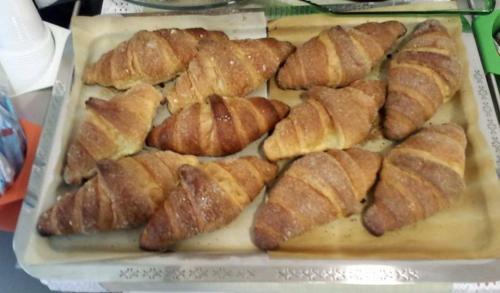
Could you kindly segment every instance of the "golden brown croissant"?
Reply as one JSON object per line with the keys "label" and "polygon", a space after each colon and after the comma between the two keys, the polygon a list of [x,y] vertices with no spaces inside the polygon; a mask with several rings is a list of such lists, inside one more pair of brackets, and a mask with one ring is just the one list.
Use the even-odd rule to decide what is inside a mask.
{"label": "golden brown croissant", "polygon": [[186,165],[179,168],[180,186],[171,192],[165,201],[162,207],[158,209],[146,226],[141,236],[140,241],[141,248],[148,250],[166,250],[174,242],[188,238],[200,233],[214,230],[226,225],[235,219],[248,204],[257,196],[264,186],[276,176],[278,170],[277,165],[255,157],[243,157],[237,159],[206,163],[196,167]]}
{"label": "golden brown croissant", "polygon": [[201,40],[226,40],[227,36],[223,32],[215,31],[208,31],[201,28],[193,28],[191,29],[163,29],[152,31],[143,30],[138,32],[130,39],[121,43],[115,48],[106,53],[96,62],[87,66],[83,74],[83,81],[87,84],[98,84],[104,86],[112,86],[118,89],[127,89],[141,82],[156,84],[170,80],[187,68],[188,64],[196,54],[198,45]]}
{"label": "golden brown croissant", "polygon": [[356,80],[361,79],[369,73],[375,65],[379,63],[399,38],[406,33],[406,29],[402,23],[395,21],[389,21],[381,23],[370,22],[359,25],[353,28],[347,28],[336,26],[322,32],[317,36],[308,41],[298,48],[296,52],[289,57],[277,76],[277,82],[280,87],[286,89],[303,89],[318,86],[340,87],[345,86]]}
{"label": "golden brown croissant", "polygon": [[202,102],[209,96],[213,94],[232,97],[243,97],[257,88],[272,76],[277,70],[279,66],[292,51],[294,47],[288,42],[281,42],[271,38],[225,41],[216,42],[212,41],[206,41],[200,44],[199,52],[189,65],[188,69],[177,79],[173,89],[164,91],[167,99],[170,112],[174,113],[194,103]]}
{"label": "golden brown croissant", "polygon": [[450,123],[425,128],[407,139],[402,143],[390,151],[384,161],[379,181],[375,189],[374,202],[364,213],[363,220],[365,227],[373,234],[378,236],[387,231],[394,230],[426,218],[447,207],[458,200],[465,188],[464,176],[466,139],[463,129],[458,125]]}
{"label": "golden brown croissant", "polygon": [[390,63],[388,82],[388,95],[385,107],[384,133],[387,138],[395,140],[402,139],[421,127],[426,121],[432,117],[442,103],[454,96],[460,86],[462,74],[462,68],[457,55],[457,51],[454,40],[450,36],[445,28],[437,20],[428,20],[418,26],[408,41]]}
{"label": "golden brown croissant", "polygon": [[361,202],[374,182],[381,163],[381,156],[375,153],[355,148],[344,151],[334,150],[309,154],[293,162],[290,167],[272,189],[266,202],[259,208],[255,217],[254,230],[254,242],[260,249],[269,250],[278,248],[280,244],[317,226],[325,224],[339,218],[348,216],[361,211],[362,206]]}
{"label": "golden brown croissant", "polygon": [[179,180],[177,170],[182,164],[197,165],[199,161],[193,156],[180,155],[169,151],[162,152],[154,151],[140,154],[118,160],[102,160],[97,163],[97,175],[88,181],[76,191],[70,193],[60,198],[53,207],[43,213],[38,222],[38,230],[40,234],[45,236],[56,235],[61,235],[132,228],[146,223],[156,209],[162,203],[169,191],[175,188]]}
{"label": "golden brown croissant", "polygon": [[287,105],[281,102],[258,97],[248,98],[228,98],[215,95],[208,97],[208,103],[198,103],[191,105],[168,118],[160,125],[153,128],[148,137],[148,145],[163,149],[173,150],[179,153],[206,156],[219,156],[228,155],[239,151],[271,129],[277,123],[287,115],[289,109]]}
{"label": "golden brown croissant", "polygon": [[277,124],[273,133],[263,144],[263,149],[267,158],[273,161],[331,148],[338,149],[348,148],[362,141],[367,137],[378,114],[378,110],[382,107],[385,99],[385,83],[381,81],[357,81],[347,87],[339,89],[323,87],[314,87],[305,93],[306,100],[290,110],[290,114],[283,120]]}
{"label": "golden brown croissant", "polygon": [[108,101],[92,98],[86,101],[86,115],[69,147],[66,159],[66,165],[64,171],[64,179],[66,183],[79,184],[82,179],[91,177],[95,172],[95,162],[102,159],[117,159],[140,151],[143,147],[146,136],[152,126],[152,122],[162,98],[161,93],[151,86],[146,84],[140,84],[123,93],[117,95]]}

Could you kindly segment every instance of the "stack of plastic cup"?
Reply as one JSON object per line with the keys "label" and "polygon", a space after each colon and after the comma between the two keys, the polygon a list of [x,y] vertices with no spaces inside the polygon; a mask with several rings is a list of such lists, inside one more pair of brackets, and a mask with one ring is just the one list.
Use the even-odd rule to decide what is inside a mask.
{"label": "stack of plastic cup", "polygon": [[46,27],[36,9],[32,0],[2,0],[0,4],[0,62],[15,92],[19,92],[37,82],[44,73],[51,62],[54,52],[54,41],[50,29]]}

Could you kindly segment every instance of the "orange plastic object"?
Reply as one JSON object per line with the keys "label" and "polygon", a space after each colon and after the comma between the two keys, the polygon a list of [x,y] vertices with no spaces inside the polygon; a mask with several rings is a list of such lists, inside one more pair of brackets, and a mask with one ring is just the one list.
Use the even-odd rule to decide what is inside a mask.
{"label": "orange plastic object", "polygon": [[20,173],[12,186],[11,185],[4,196],[0,196],[0,230],[13,232],[16,226],[17,220],[24,196],[25,196],[33,162],[39,141],[41,130],[40,126],[24,119],[20,119],[21,125],[26,135],[27,141],[27,153],[25,161]]}

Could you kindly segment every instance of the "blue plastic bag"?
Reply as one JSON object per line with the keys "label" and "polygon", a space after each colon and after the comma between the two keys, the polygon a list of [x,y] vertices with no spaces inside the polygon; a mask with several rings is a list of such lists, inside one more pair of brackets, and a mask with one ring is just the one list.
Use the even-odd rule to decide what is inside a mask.
{"label": "blue plastic bag", "polygon": [[24,132],[19,122],[18,118],[11,101],[0,87],[0,195],[4,194],[7,189],[14,181],[16,176],[22,168],[25,159],[26,149],[26,140]]}

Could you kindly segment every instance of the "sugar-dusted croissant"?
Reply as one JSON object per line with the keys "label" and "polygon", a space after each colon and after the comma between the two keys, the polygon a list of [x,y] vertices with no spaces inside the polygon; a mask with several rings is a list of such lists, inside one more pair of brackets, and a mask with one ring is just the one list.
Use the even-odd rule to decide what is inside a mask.
{"label": "sugar-dusted croissant", "polygon": [[458,125],[449,123],[425,128],[407,139],[402,143],[390,151],[384,161],[379,181],[375,190],[373,204],[365,212],[363,216],[363,222],[366,228],[373,234],[378,236],[387,231],[394,230],[426,218],[447,207],[459,199],[465,188],[464,176],[466,139],[463,129]]}
{"label": "sugar-dusted croissant", "polygon": [[267,158],[273,161],[328,149],[343,149],[348,148],[362,141],[367,137],[380,109],[384,103],[386,87],[383,81],[357,81],[347,87],[339,89],[323,87],[314,87],[305,93],[306,100],[290,110],[290,114],[283,120],[277,124],[273,133],[263,144],[263,149]]}
{"label": "sugar-dusted croissant", "polygon": [[152,122],[162,98],[160,92],[150,85],[144,84],[139,84],[126,92],[116,95],[108,101],[92,98],[86,101],[86,115],[69,147],[63,176],[66,183],[73,184],[78,184],[85,178],[91,177],[95,172],[95,162],[102,159],[116,159],[136,153],[142,149],[147,135],[152,126]]}
{"label": "sugar-dusted croissant", "polygon": [[165,198],[169,191],[175,188],[179,180],[177,169],[184,164],[197,165],[199,161],[193,156],[180,155],[169,151],[162,152],[158,151],[152,151],[121,159],[116,161],[112,160],[103,160],[97,163],[97,175],[88,181],[76,191],[66,194],[57,201],[53,207],[43,213],[38,222],[38,230],[40,234],[45,236],[58,235],[64,235],[76,233],[86,233],[131,228],[145,224]]}
{"label": "sugar-dusted croissant", "polygon": [[171,192],[162,206],[156,212],[145,227],[140,239],[141,248],[148,250],[167,250],[174,242],[188,238],[203,232],[213,231],[233,221],[250,202],[257,196],[264,186],[276,176],[278,170],[277,165],[255,157],[243,157],[237,159],[205,163],[197,167],[185,165],[179,168],[180,186]]}
{"label": "sugar-dusted croissant", "polygon": [[296,52],[289,57],[277,76],[277,82],[280,87],[286,89],[304,89],[316,86],[343,87],[356,80],[361,79],[369,73],[375,65],[379,63],[399,38],[406,33],[406,28],[402,23],[395,21],[388,21],[383,23],[370,22],[359,25],[353,28],[347,28],[340,26],[336,26],[322,32],[318,35],[297,48]]}
{"label": "sugar-dusted croissant", "polygon": [[294,49],[290,43],[278,41],[272,38],[254,39],[215,42],[211,41],[201,42],[199,52],[189,65],[188,69],[177,79],[173,88],[165,91],[169,110],[174,113],[194,103],[202,102],[209,96],[213,94],[232,97],[243,97],[257,88],[277,72],[279,66]]}
{"label": "sugar-dusted croissant", "polygon": [[179,153],[206,156],[219,156],[228,155],[239,151],[271,129],[277,123],[287,115],[289,109],[287,105],[281,102],[258,97],[248,98],[228,98],[215,95],[208,97],[208,103],[198,103],[191,105],[168,118],[160,125],[152,129],[148,137],[148,145],[163,149],[173,150]]}
{"label": "sugar-dusted croissant", "polygon": [[361,212],[362,206],[361,202],[374,182],[381,163],[381,156],[375,153],[356,148],[352,148],[345,151],[333,150],[309,154],[293,162],[290,168],[286,170],[281,178],[272,189],[267,200],[258,210],[255,217],[254,230],[254,242],[260,249],[269,250],[278,248],[282,243],[315,227],[352,214]]}
{"label": "sugar-dusted croissant", "polygon": [[163,29],[152,31],[143,30],[134,34],[132,38],[121,43],[115,48],[104,54],[97,62],[90,64],[84,69],[83,80],[86,84],[98,84],[104,86],[112,86],[118,89],[127,89],[141,82],[156,84],[170,80],[187,68],[188,64],[196,54],[198,45],[201,40],[224,40],[228,38],[223,32],[215,31],[208,31],[201,28],[193,28],[191,29]]}
{"label": "sugar-dusted croissant", "polygon": [[462,74],[462,67],[459,60],[455,43],[443,26],[437,20],[428,20],[419,25],[408,41],[390,63],[389,69],[387,102],[385,106],[384,135],[388,138],[394,140],[402,139],[421,127],[426,121],[432,117],[442,103],[454,96],[460,86]]}

